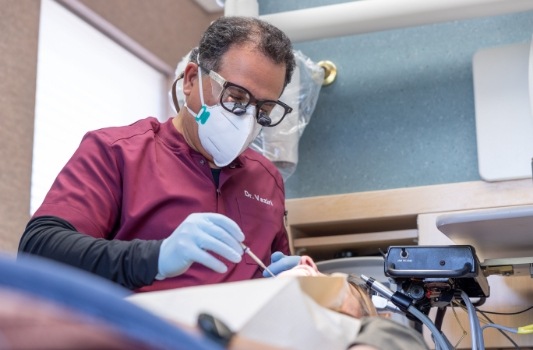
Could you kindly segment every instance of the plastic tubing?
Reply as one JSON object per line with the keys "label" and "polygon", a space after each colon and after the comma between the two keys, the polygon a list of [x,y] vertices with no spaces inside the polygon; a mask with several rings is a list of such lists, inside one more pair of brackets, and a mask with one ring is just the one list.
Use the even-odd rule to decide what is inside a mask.
{"label": "plastic tubing", "polygon": [[467,308],[472,336],[472,350],[484,350],[484,345],[483,336],[479,320],[477,316],[477,313],[473,305],[468,296],[465,292],[461,290],[461,296]]}
{"label": "plastic tubing", "polygon": [[423,323],[431,332],[436,346],[436,350],[449,350],[454,349],[444,336],[437,328],[433,322],[424,314],[415,307],[416,306],[411,305],[408,309],[409,312]]}

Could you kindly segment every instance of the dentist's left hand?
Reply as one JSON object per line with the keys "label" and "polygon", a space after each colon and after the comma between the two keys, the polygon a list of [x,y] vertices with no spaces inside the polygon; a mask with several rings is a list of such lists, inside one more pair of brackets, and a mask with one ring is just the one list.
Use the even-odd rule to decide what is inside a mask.
{"label": "dentist's left hand", "polygon": [[223,215],[215,213],[195,213],[188,216],[161,245],[158,263],[158,272],[156,279],[160,280],[182,274],[195,262],[199,263],[221,274],[227,271],[226,265],[208,252],[215,253],[234,263],[241,262],[243,250],[240,244],[244,239],[244,235],[238,225],[231,219]]}
{"label": "dentist's left hand", "polygon": [[[301,260],[302,256],[292,255],[288,256],[279,251],[275,251],[271,256],[271,263],[268,268],[275,276],[282,272],[293,268],[299,264]],[[270,275],[266,270],[262,272],[264,277],[270,277]]]}

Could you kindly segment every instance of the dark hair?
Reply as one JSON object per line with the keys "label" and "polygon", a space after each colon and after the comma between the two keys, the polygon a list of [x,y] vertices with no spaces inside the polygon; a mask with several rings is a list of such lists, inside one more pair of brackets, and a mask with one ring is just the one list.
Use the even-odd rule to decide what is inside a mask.
{"label": "dark hair", "polygon": [[252,44],[263,54],[277,64],[285,64],[286,67],[285,86],[290,83],[292,74],[296,65],[291,42],[289,38],[278,28],[262,20],[252,17],[248,17],[229,16],[219,18],[212,23],[204,33],[199,43],[199,47],[192,50],[190,57],[190,61],[197,63],[197,56],[200,51],[200,61],[205,68],[217,71],[220,67],[222,57],[232,45]]}

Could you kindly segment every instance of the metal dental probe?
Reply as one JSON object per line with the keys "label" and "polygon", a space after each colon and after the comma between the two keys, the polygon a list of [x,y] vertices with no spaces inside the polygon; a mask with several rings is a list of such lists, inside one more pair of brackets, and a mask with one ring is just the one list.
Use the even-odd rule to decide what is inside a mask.
{"label": "metal dental probe", "polygon": [[276,277],[260,259],[252,252],[250,248],[245,245],[244,243],[240,242],[241,246],[246,254],[247,254],[263,269],[269,273],[272,277]]}

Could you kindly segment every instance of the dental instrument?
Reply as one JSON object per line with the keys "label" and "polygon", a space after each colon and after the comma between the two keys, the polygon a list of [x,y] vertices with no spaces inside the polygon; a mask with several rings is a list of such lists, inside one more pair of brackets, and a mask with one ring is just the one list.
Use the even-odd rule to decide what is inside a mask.
{"label": "dental instrument", "polygon": [[272,273],[264,263],[252,252],[250,248],[243,243],[241,242],[240,244],[244,251],[244,253],[248,254],[260,267],[268,272],[272,277],[276,277],[276,275]]}

